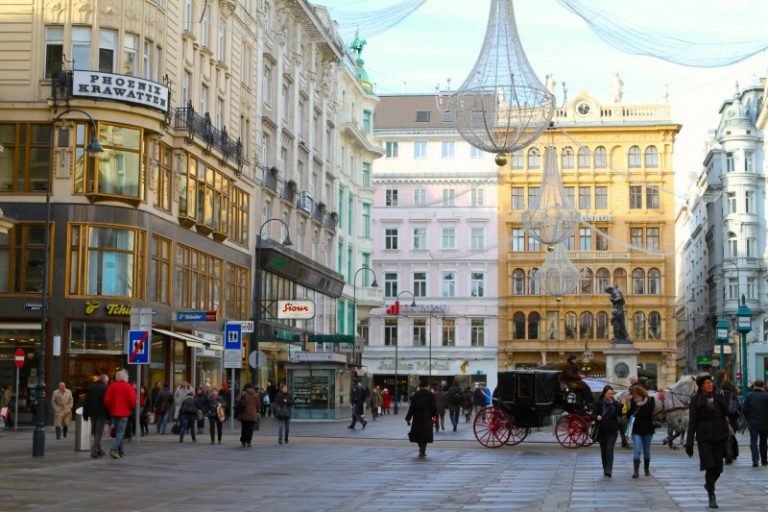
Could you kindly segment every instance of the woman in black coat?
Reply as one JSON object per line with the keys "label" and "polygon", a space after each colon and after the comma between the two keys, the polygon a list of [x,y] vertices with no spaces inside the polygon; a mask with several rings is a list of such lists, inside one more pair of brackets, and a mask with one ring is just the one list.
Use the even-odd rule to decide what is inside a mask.
{"label": "woman in black coat", "polygon": [[429,390],[426,380],[420,382],[420,387],[411,397],[408,411],[405,420],[411,427],[409,434],[409,438],[410,442],[417,443],[419,447],[419,457],[426,457],[426,445],[433,442],[432,418],[437,415],[437,408],[434,394]]}
{"label": "woman in black coat", "polygon": [[728,407],[721,395],[715,392],[711,375],[706,374],[698,377],[697,382],[698,390],[692,399],[689,408],[689,425],[686,440],[686,452],[689,457],[693,456],[694,433],[697,442],[700,462],[700,470],[705,471],[705,488],[708,493],[710,508],[718,508],[715,495],[715,484],[723,470],[723,462],[725,442],[729,438]]}
{"label": "woman in black coat", "polygon": [[630,389],[631,398],[630,407],[628,413],[630,417],[634,417],[634,424],[632,430],[632,441],[634,450],[633,455],[633,470],[632,478],[638,478],[641,452],[643,457],[645,476],[650,476],[651,444],[655,430],[653,422],[653,416],[655,408],[655,401],[642,386],[636,385]]}
{"label": "woman in black coat", "polygon": [[592,413],[597,422],[598,428],[598,440],[601,452],[601,458],[604,476],[611,478],[614,456],[614,448],[618,436],[619,426],[619,420],[621,416],[621,407],[618,402],[614,399],[614,390],[610,385],[606,385],[603,390],[599,398],[592,406]]}

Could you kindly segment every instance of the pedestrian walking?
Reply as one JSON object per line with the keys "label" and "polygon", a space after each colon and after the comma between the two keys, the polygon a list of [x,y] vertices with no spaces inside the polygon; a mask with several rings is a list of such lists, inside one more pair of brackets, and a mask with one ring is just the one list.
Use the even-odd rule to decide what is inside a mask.
{"label": "pedestrian walking", "polygon": [[67,389],[64,382],[60,382],[56,391],[53,392],[51,400],[52,406],[55,430],[57,439],[61,439],[62,433],[65,438],[67,437],[68,427],[71,421],[73,402],[73,396],[71,390]]}
{"label": "pedestrian walking", "polygon": [[183,381],[175,390],[173,396],[173,402],[174,406],[172,419],[178,422],[180,418],[179,413],[181,405],[186,398],[189,392],[195,393],[191,386],[187,381]]}
{"label": "pedestrian walking", "polygon": [[655,430],[653,422],[653,414],[655,406],[655,401],[642,386],[638,385],[630,389],[631,398],[629,412],[630,419],[633,423],[631,434],[633,446],[633,470],[632,478],[639,478],[640,457],[642,452],[645,476],[650,476],[651,447],[651,443]]}
{"label": "pedestrian walking", "polygon": [[294,402],[292,394],[289,393],[287,385],[284,382],[276,396],[274,404],[272,405],[274,417],[278,420],[278,444],[289,443],[290,419]]}
{"label": "pedestrian walking", "polygon": [[152,404],[151,396],[147,393],[147,389],[143,386],[140,389],[140,404],[141,402],[140,421],[141,437],[148,435],[149,431],[148,423],[149,413],[153,409]]}
{"label": "pedestrian walking", "polygon": [[374,422],[378,417],[381,413],[382,403],[382,397],[380,388],[377,384],[374,388],[371,394],[370,401],[371,414]]}
{"label": "pedestrian walking", "polygon": [[601,454],[601,461],[605,477],[611,478],[614,459],[614,449],[617,439],[620,427],[619,422],[621,415],[621,407],[618,402],[614,399],[615,392],[612,386],[606,385],[597,401],[593,403],[592,413],[595,417],[598,427],[598,438]]}
{"label": "pedestrian walking", "polygon": [[462,407],[465,418],[465,422],[469,423],[473,409],[473,402],[474,400],[473,393],[468,385],[464,390],[463,395],[463,402]]}
{"label": "pedestrian walking", "polygon": [[195,399],[195,392],[189,391],[181,404],[179,411],[180,422],[179,435],[179,442],[183,443],[185,432],[189,430],[193,443],[196,442],[196,434],[197,430],[196,425],[198,417],[198,410]]}
{"label": "pedestrian walking", "polygon": [[101,447],[101,443],[106,423],[108,412],[104,402],[104,397],[108,387],[109,377],[105,374],[101,374],[98,381],[89,386],[83,408],[83,419],[91,422],[91,430],[92,440],[90,453],[92,458],[98,458],[106,454]]}
{"label": "pedestrian walking", "polygon": [[[738,393],[736,388],[726,371],[721,370],[716,373],[720,376],[719,381],[719,388],[716,382],[718,377],[713,378],[713,384],[715,384],[715,391],[721,395],[728,408],[728,421],[733,432],[738,431],[738,419],[741,414],[741,405],[739,402]],[[735,437],[729,437],[725,451],[725,464],[731,464],[739,455],[738,443]]]}
{"label": "pedestrian walking", "polygon": [[454,432],[456,432],[463,400],[463,393],[455,380],[447,393],[446,402],[448,407],[449,417]]}
{"label": "pedestrian walking", "polygon": [[[271,380],[267,380],[266,392],[268,399],[267,405],[271,405],[275,401],[278,390],[275,384]],[[265,411],[267,415],[272,415],[272,407],[267,407]]]}
{"label": "pedestrian walking", "polygon": [[723,463],[725,443],[729,436],[728,411],[727,405],[720,394],[715,392],[712,376],[707,374],[697,376],[697,392],[691,400],[689,408],[689,425],[686,440],[686,452],[689,457],[693,457],[693,443],[695,438],[697,444],[701,471],[705,471],[705,488],[708,494],[710,508],[718,508],[715,492],[715,484],[723,470]]}
{"label": "pedestrian walking", "polygon": [[475,389],[473,393],[473,398],[474,412],[476,413],[485,406],[486,398],[482,383],[477,383]]}
{"label": "pedestrian walking", "polygon": [[352,423],[347,427],[354,430],[357,422],[361,423],[363,429],[367,426],[367,422],[364,418],[364,413],[365,393],[358,379],[353,380],[353,386],[350,393],[350,402],[352,410]]}
{"label": "pedestrian walking", "polygon": [[204,393],[203,388],[198,386],[195,393],[194,402],[198,412],[196,420],[197,426],[197,434],[202,436],[205,423],[205,418],[208,412],[208,394]]}
{"label": "pedestrian walking", "polygon": [[439,432],[441,429],[445,430],[444,422],[447,406],[447,391],[441,384],[436,384],[433,389],[435,397],[437,412],[434,424],[435,432]]}
{"label": "pedestrian walking", "polygon": [[422,380],[419,387],[415,393],[411,396],[409,408],[405,418],[406,423],[410,426],[409,441],[418,445],[419,449],[419,457],[426,457],[426,445],[433,442],[433,433],[432,429],[433,419],[437,413],[437,406],[434,394],[429,390],[427,380]]}
{"label": "pedestrian walking", "polygon": [[381,395],[382,401],[382,412],[385,416],[390,414],[390,409],[392,405],[392,396],[388,388],[384,388]]}
{"label": "pedestrian walking", "polygon": [[166,384],[158,395],[157,401],[155,405],[155,410],[157,426],[156,429],[157,433],[165,434],[169,418],[173,409],[173,396],[170,391],[170,387]]}
{"label": "pedestrian walking", "polygon": [[112,442],[110,456],[114,459],[119,459],[125,456],[123,448],[123,441],[128,421],[135,407],[136,401],[136,394],[135,390],[128,382],[128,374],[126,370],[121,370],[116,373],[114,384],[109,385],[104,396],[104,402],[115,429],[115,436]]}
{"label": "pedestrian walking", "polygon": [[743,412],[748,424],[750,436],[750,444],[752,459],[752,467],[758,467],[758,461],[764,466],[768,464],[768,392],[765,391],[765,382],[762,380],[756,380],[753,384],[752,391],[749,392],[744,402],[743,408]]}
{"label": "pedestrian walking", "polygon": [[240,441],[242,447],[251,447],[254,430],[259,419],[260,401],[258,394],[251,383],[247,383],[240,394],[236,407],[236,417],[241,423],[241,432]]}
{"label": "pedestrian walking", "polygon": [[216,439],[218,439],[218,444],[221,444],[222,438],[223,423],[226,417],[225,410],[225,404],[223,399],[216,388],[212,388],[210,394],[207,399],[207,415],[208,419],[211,444],[214,444]]}

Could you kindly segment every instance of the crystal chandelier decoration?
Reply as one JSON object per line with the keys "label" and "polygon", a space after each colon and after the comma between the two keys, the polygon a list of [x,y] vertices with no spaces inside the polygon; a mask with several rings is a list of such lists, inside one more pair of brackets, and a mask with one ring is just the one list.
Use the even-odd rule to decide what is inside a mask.
{"label": "crystal chandelier decoration", "polygon": [[562,242],[574,234],[582,217],[565,193],[558,168],[557,157],[554,146],[548,146],[545,153],[545,169],[542,179],[542,183],[537,195],[522,216],[523,226],[531,237],[545,245],[552,246]]}
{"label": "crystal chandelier decoration", "polygon": [[580,279],[580,273],[570,260],[567,254],[565,244],[556,244],[546,255],[542,266],[537,273],[536,276],[539,281],[540,287],[546,294],[554,296],[559,302],[562,297],[575,291]]}
{"label": "crystal chandelier decoration", "polygon": [[482,48],[473,68],[461,86],[447,101],[446,109],[455,113],[456,126],[461,136],[471,145],[481,150],[498,155],[495,162],[499,165],[506,164],[508,154],[525,147],[535,140],[550,123],[554,112],[555,98],[540,81],[531,67],[520,42],[515,21],[512,0],[492,0],[488,23]]}

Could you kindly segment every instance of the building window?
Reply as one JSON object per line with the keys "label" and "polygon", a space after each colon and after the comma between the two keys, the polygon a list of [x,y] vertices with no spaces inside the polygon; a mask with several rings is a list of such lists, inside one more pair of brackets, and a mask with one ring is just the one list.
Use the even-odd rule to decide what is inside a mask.
{"label": "building window", "polygon": [[414,141],[414,159],[425,159],[427,156],[427,141]]}
{"label": "building window", "polygon": [[386,272],[384,275],[384,293],[385,297],[390,298],[396,298],[398,294],[398,274],[394,272]]}
{"label": "building window", "polygon": [[99,36],[99,43],[98,68],[100,72],[113,73],[115,72],[115,68],[117,41],[117,31],[106,29],[100,29]]}
{"label": "building window", "polygon": [[533,148],[528,151],[528,169],[536,169],[540,168],[541,164],[540,159],[540,152],[538,148]]}
{"label": "building window", "polygon": [[206,84],[202,84],[200,90],[200,95],[199,102],[200,100],[199,108],[200,112],[205,114],[209,113],[208,103],[209,95],[209,88]]}
{"label": "building window", "polygon": [[539,295],[538,273],[538,269],[534,268],[529,271],[528,275],[529,291],[529,295]]}
{"label": "building window", "polygon": [[600,146],[595,149],[594,156],[594,167],[597,169],[604,169],[608,167],[608,161],[606,147]]}
{"label": "building window", "polygon": [[69,227],[69,246],[67,266],[69,281],[69,295],[122,297],[139,299],[143,297],[144,270],[146,235],[144,231],[136,229],[111,227],[71,223]]}
{"label": "building window", "polygon": [[138,76],[138,60],[137,56],[138,46],[138,36],[133,34],[126,33],[124,36],[123,55],[123,71],[125,75],[134,76]]}
{"label": "building window", "polygon": [[649,209],[658,209],[660,206],[659,196],[660,191],[660,187],[657,185],[648,185],[646,188],[646,207]]}
{"label": "building window", "polygon": [[629,148],[628,155],[628,168],[641,168],[641,157],[640,148],[637,146],[633,146]]}
{"label": "building window", "polygon": [[608,318],[608,314],[605,312],[598,312],[596,316],[596,339],[608,339],[608,331],[609,333],[608,324],[609,326]]}
{"label": "building window", "polygon": [[413,346],[418,347],[423,347],[427,345],[427,323],[426,319],[414,319],[412,328],[413,338],[412,342]]}
{"label": "building window", "polygon": [[579,334],[579,338],[584,340],[593,339],[594,331],[593,317],[591,313],[587,312],[583,312],[580,317]]}
{"label": "building window", "polygon": [[268,66],[264,66],[263,70],[262,83],[262,100],[266,106],[271,106],[272,100],[272,92],[271,94],[272,86],[272,69]]}
{"label": "building window", "polygon": [[513,271],[512,276],[512,295],[525,295],[525,272],[521,269],[518,268]]}
{"label": "building window", "polygon": [[551,340],[559,339],[559,313],[556,311],[548,311],[546,315],[547,320],[546,333],[546,339]]}
{"label": "building window", "polygon": [[757,243],[756,239],[752,237],[748,237],[746,240],[746,257],[757,257]]}
{"label": "building window", "polygon": [[747,172],[753,172],[754,170],[754,166],[753,153],[750,151],[745,151],[744,154],[744,171]]}
{"label": "building window", "polygon": [[485,272],[470,272],[470,295],[473,297],[484,297],[485,295],[484,291],[485,287]]}
{"label": "building window", "polygon": [[193,16],[194,18],[192,0],[184,0],[183,21],[184,30],[188,32],[192,32]]}
{"label": "building window", "polygon": [[[44,246],[45,224],[25,224],[18,223],[5,234],[0,234],[0,294],[25,294],[42,292],[43,272],[46,260]],[[52,274],[50,270],[53,259],[53,248],[52,243],[49,247],[48,268],[49,284]]]}
{"label": "building window", "polygon": [[152,63],[152,42],[145,39],[143,47],[143,77],[148,80],[152,80],[153,76],[152,75],[153,68]]}
{"label": "building window", "polygon": [[447,159],[451,159],[455,157],[455,141],[442,141],[441,146],[441,154],[442,158]]}
{"label": "building window", "polygon": [[414,297],[427,297],[427,272],[414,272],[413,277],[413,293]]}
{"label": "building window", "polygon": [[728,256],[732,258],[738,258],[738,240],[736,234],[730,231],[728,238]]}
{"label": "building window", "polygon": [[648,295],[661,295],[661,278],[660,271],[656,268],[648,270]]}
{"label": "building window", "polygon": [[476,347],[483,347],[485,344],[485,321],[482,319],[471,319],[470,328],[470,342],[471,346]]}
{"label": "building window", "polygon": [[427,229],[424,227],[417,227],[413,229],[413,250],[427,250]]}
{"label": "building window", "polygon": [[372,186],[371,179],[371,164],[367,162],[363,162],[361,169],[361,183],[363,187],[369,188]]}
{"label": "building window", "polygon": [[456,344],[456,323],[455,319],[446,319],[444,318],[441,323],[442,337],[441,341],[442,346],[450,347],[454,347]]}
{"label": "building window", "polygon": [[574,154],[572,148],[567,146],[562,149],[561,157],[562,169],[572,169],[574,166]]}
{"label": "building window", "polygon": [[592,192],[591,187],[579,187],[579,209],[591,209],[591,198]]}
{"label": "building window", "polygon": [[627,277],[626,270],[622,268],[614,269],[613,277],[614,276],[613,280],[614,286],[622,290],[627,290]]}
{"label": "building window", "polygon": [[746,286],[747,290],[746,297],[747,299],[754,300],[757,298],[756,293],[756,282],[755,278],[748,277],[746,281]]}
{"label": "building window", "polygon": [[745,214],[751,214],[755,213],[755,195],[754,191],[745,191]]}
{"label": "building window", "polygon": [[585,268],[581,270],[580,285],[580,293],[584,295],[594,293],[593,284],[593,272],[590,268]]}
{"label": "building window", "polygon": [[648,146],[645,150],[645,166],[648,168],[655,168],[659,166],[659,160],[658,149],[654,146]]}
{"label": "building window", "polygon": [[427,199],[427,193],[426,189],[422,188],[415,188],[414,191],[414,202],[415,206],[425,206]]}
{"label": "building window", "polygon": [[387,228],[385,231],[385,250],[398,250],[398,228]]}
{"label": "building window", "polygon": [[735,169],[734,155],[730,152],[726,153],[726,171],[729,172],[733,172]]}
{"label": "building window", "polygon": [[441,297],[456,297],[456,273],[451,271],[452,272],[443,272],[441,278]]}
{"label": "building window", "polygon": [[517,312],[513,314],[513,339],[521,340],[525,339],[525,333],[526,321],[525,314],[521,312]]}
{"label": "building window", "polygon": [[454,122],[455,118],[454,112],[447,110],[446,110],[442,112],[442,122],[446,123],[449,122]]}
{"label": "building window", "polygon": [[591,156],[589,148],[585,146],[581,146],[578,151],[578,169],[586,169],[590,167],[591,160]]}
{"label": "building window", "polygon": [[574,187],[564,187],[565,195],[566,195],[566,199],[570,205],[576,205],[575,196],[574,197],[575,192]]}
{"label": "building window", "polygon": [[209,310],[217,310],[221,308],[222,300],[221,293],[223,265],[222,260],[215,258],[209,254],[179,244],[176,248],[175,255],[176,262],[174,283],[175,303],[178,307],[184,307]]}
{"label": "building window", "polygon": [[418,110],[420,111],[416,111],[416,122],[429,122],[430,118],[430,111]]}
{"label": "building window", "polygon": [[452,227],[447,227],[441,229],[441,250],[456,250],[456,228]]}
{"label": "building window", "polygon": [[565,315],[565,339],[576,339],[577,331],[577,318],[576,313],[572,312],[567,312]]}
{"label": "building window", "polygon": [[632,293],[635,294],[640,295],[644,294],[645,273],[642,269],[638,268],[632,271]]}
{"label": "building window", "polygon": [[398,158],[399,150],[399,143],[395,141],[387,141],[385,144],[385,154],[386,158]]}
{"label": "building window", "polygon": [[76,26],[72,28],[72,50],[71,54],[72,60],[72,70],[90,70],[91,36],[91,27],[80,27]]}
{"label": "building window", "polygon": [[521,210],[525,209],[524,198],[524,187],[511,187],[511,210]]}
{"label": "building window", "polygon": [[242,54],[243,54],[241,66],[241,82],[248,87],[252,86],[251,85],[251,63],[252,59],[251,56],[252,50],[250,46],[246,44],[243,44],[242,49]]}
{"label": "building window", "polygon": [[478,159],[483,157],[484,152],[480,149],[473,146],[470,146],[470,158],[474,159]]}
{"label": "building window", "polygon": [[541,250],[540,234],[540,228],[532,228],[528,234],[528,251],[532,252],[536,252]]}
{"label": "building window", "polygon": [[630,209],[642,209],[642,186],[630,186],[630,206],[629,204]]}
{"label": "building window", "polygon": [[385,189],[385,206],[390,207],[394,207],[398,206],[398,189]]}
{"label": "building window", "polygon": [[527,200],[528,208],[533,208],[536,203],[540,188],[541,187],[537,187],[529,186],[528,189],[528,195]]}
{"label": "building window", "polygon": [[633,321],[633,329],[634,339],[639,340],[646,339],[645,328],[645,316],[643,312],[635,312],[632,319]]}
{"label": "building window", "polygon": [[730,214],[733,213],[737,213],[737,204],[736,193],[734,192],[728,192],[727,195],[727,204],[728,212],[726,212]]}
{"label": "building window", "polygon": [[728,278],[728,300],[739,300],[739,287],[738,280],[734,278]]}
{"label": "building window", "polygon": [[651,228],[647,228],[646,233],[646,248],[652,251],[656,251],[660,250],[660,228],[653,227]]}
{"label": "building window", "polygon": [[[51,171],[51,158],[50,149],[52,133],[52,125],[23,123],[0,124],[0,143],[4,149],[0,154],[0,193],[43,192],[48,190]],[[77,155],[82,159],[87,158],[87,154],[83,151],[83,155]]]}
{"label": "building window", "polygon": [[515,228],[511,230],[510,241],[510,247],[511,251],[516,252],[525,252],[525,230],[520,228]]}
{"label": "building window", "polygon": [[607,187],[603,186],[596,186],[595,189],[595,209],[608,209],[608,194]]}
{"label": "building window", "polygon": [[583,252],[590,251],[592,250],[592,242],[591,229],[587,227],[588,228],[579,228],[579,250]]}
{"label": "building window", "polygon": [[595,274],[596,278],[596,288],[599,294],[600,293],[604,292],[606,288],[610,286],[610,272],[605,268],[599,268]]}
{"label": "building window", "polygon": [[471,250],[484,250],[485,242],[485,229],[482,227],[470,227],[470,246]]}
{"label": "building window", "polygon": [[225,309],[226,315],[230,318],[249,318],[248,311],[250,274],[249,269],[231,264],[227,264],[226,283],[226,300]]}
{"label": "building window", "polygon": [[654,311],[649,313],[648,318],[648,333],[650,339],[661,339],[661,315],[657,312]]}
{"label": "building window", "polygon": [[595,232],[595,250],[600,251],[608,251],[608,240],[607,236],[599,232]]}
{"label": "building window", "polygon": [[471,187],[471,206],[476,207],[480,207],[484,206],[484,189],[480,187]]}
{"label": "building window", "polygon": [[367,203],[362,203],[362,238],[371,238],[371,232],[372,234],[371,225],[371,205]]}
{"label": "building window", "polygon": [[173,172],[173,151],[171,147],[160,142],[159,147],[159,154],[157,170],[152,176],[153,184],[153,206],[167,212],[171,211]]}
{"label": "building window", "polygon": [[524,168],[524,155],[522,151],[519,150],[512,153],[510,159],[510,165],[511,169],[515,169],[515,170]]}
{"label": "building window", "polygon": [[398,330],[397,319],[387,318],[384,321],[384,346],[394,346],[398,344]]}
{"label": "building window", "polygon": [[45,78],[51,78],[57,75],[62,70],[63,58],[63,54],[64,30],[62,26],[45,26],[45,68],[44,73]]}
{"label": "building window", "polygon": [[445,207],[451,207],[455,206],[455,189],[450,188],[448,189],[442,189],[442,205]]}

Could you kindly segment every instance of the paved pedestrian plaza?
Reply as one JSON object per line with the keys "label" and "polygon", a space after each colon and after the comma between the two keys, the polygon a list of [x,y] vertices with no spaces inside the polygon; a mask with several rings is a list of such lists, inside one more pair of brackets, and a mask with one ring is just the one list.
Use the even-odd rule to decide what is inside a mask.
{"label": "paved pedestrian plaza", "polygon": [[[74,435],[59,441],[48,431],[45,458],[31,458],[32,429],[0,432],[0,511],[104,512],[133,511],[235,512],[410,511],[619,511],[705,511],[707,502],[697,458],[689,459],[682,450],[673,451],[662,445],[660,432],[653,447],[652,476],[631,480],[631,451],[617,447],[613,479],[603,478],[597,446],[568,451],[556,444],[551,429],[543,429],[518,446],[487,450],[474,441],[469,424],[461,423],[458,432],[439,432],[425,459],[417,458],[417,448],[406,441],[406,426],[402,414],[368,422],[367,429],[350,431],[345,422],[293,422],[290,444],[278,446],[274,419],[264,419],[251,448],[241,448],[237,433],[226,429],[223,445],[211,445],[206,431],[193,445],[188,436],[181,445],[177,436],[152,434],[126,445],[125,459],[92,459],[87,452],[74,452]],[[752,468],[746,439],[742,437],[741,456],[724,474],[717,486],[720,509],[739,512],[768,510],[768,467]]]}

